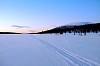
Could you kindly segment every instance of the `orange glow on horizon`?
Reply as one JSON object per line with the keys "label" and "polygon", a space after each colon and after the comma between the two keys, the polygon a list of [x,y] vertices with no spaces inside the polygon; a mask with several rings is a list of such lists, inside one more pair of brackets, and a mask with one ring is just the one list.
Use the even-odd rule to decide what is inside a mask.
{"label": "orange glow on horizon", "polygon": [[48,29],[42,29],[44,28],[32,30],[33,29],[26,29],[22,28],[20,29],[0,29],[0,32],[10,32],[23,33],[34,33],[44,31]]}

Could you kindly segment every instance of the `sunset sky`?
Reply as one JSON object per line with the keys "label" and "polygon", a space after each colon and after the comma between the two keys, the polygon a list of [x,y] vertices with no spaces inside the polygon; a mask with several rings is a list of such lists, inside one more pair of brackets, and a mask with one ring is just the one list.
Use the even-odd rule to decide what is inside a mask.
{"label": "sunset sky", "polygon": [[[0,31],[6,31],[23,32],[35,32],[48,29],[52,28],[57,26],[64,25],[74,22],[100,22],[100,0],[0,0]],[[21,29],[20,27],[21,25]]]}

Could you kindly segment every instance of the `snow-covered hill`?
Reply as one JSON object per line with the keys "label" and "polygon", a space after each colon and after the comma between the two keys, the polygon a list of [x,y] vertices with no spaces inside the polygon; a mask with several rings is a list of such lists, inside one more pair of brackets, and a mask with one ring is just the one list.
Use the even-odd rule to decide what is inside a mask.
{"label": "snow-covered hill", "polygon": [[54,35],[55,34],[49,35],[38,35],[23,34],[17,35],[0,35],[0,66],[100,66],[100,42],[99,38],[100,38],[99,34],[91,34],[93,33],[86,35],[88,36],[82,36],[70,34],[65,33],[67,34],[59,35],[60,34]]}
{"label": "snow-covered hill", "polygon": [[61,28],[59,29],[64,28],[66,27],[67,28],[75,26],[73,25],[78,25],[76,26],[80,25],[93,24],[92,22],[72,22],[74,23],[70,23],[66,25],[58,26],[60,27],[55,27],[54,30],[56,28],[58,29]]}
{"label": "snow-covered hill", "polygon": [[92,22],[74,22],[67,25],[83,25],[88,24],[92,24]]}

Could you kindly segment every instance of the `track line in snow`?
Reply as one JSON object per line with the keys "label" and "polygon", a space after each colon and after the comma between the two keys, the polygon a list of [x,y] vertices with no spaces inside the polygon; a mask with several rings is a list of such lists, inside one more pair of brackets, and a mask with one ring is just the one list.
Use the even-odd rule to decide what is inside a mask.
{"label": "track line in snow", "polygon": [[85,58],[75,54],[71,52],[60,47],[56,47],[45,41],[32,35],[31,34],[32,37],[38,40],[42,43],[43,43],[43,45],[47,47],[49,49],[50,49],[55,52],[65,60],[71,65],[69,66],[100,66],[100,64]]}

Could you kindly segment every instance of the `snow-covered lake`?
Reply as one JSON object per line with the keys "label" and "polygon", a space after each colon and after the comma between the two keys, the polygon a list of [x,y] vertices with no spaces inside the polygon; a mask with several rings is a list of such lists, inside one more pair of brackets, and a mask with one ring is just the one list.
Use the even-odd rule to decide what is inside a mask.
{"label": "snow-covered lake", "polygon": [[0,66],[100,66],[100,34],[92,34],[92,33],[85,36],[82,36],[70,34],[65,34],[61,35],[57,34],[51,34],[35,35],[29,34],[9,35],[0,35]]}

